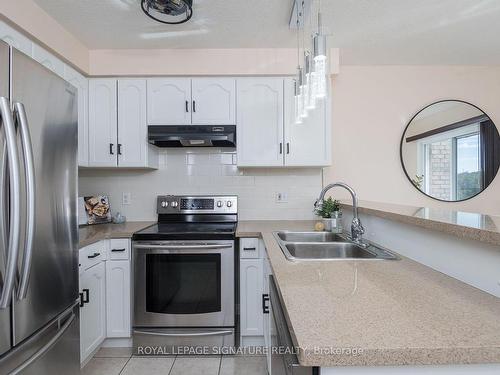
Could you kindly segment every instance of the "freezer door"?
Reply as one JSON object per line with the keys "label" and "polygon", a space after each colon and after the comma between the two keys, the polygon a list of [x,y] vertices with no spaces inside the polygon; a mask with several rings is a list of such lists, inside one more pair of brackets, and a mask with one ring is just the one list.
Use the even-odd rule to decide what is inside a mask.
{"label": "freezer door", "polygon": [[[6,149],[5,138],[3,129],[0,129],[0,221],[0,296],[3,292],[4,282],[6,268],[7,235],[8,227],[7,222],[8,218],[7,199],[8,190],[7,169]],[[9,98],[9,46],[5,43],[0,41],[0,97],[4,97]],[[4,309],[0,309],[0,356],[11,348],[11,341],[10,306]],[[3,119],[0,118],[0,127],[4,126]]]}
{"label": "freezer door", "polygon": [[[18,130],[18,139],[22,174],[21,195],[22,228],[18,267],[19,278],[14,296],[13,316],[14,330],[14,345],[17,345],[66,309],[78,296],[78,233],[76,209],[77,187],[77,103],[76,90],[69,84],[29,57],[12,48],[12,102]],[[30,148],[33,155],[33,182],[30,176],[29,159],[26,155]],[[23,129],[31,138],[29,143],[23,135]],[[34,197],[30,197],[30,187],[34,189]]]}
{"label": "freezer door", "polygon": [[0,359],[0,374],[19,375],[75,375],[80,373],[79,348],[79,308],[77,304],[72,307],[57,317],[19,346]]}

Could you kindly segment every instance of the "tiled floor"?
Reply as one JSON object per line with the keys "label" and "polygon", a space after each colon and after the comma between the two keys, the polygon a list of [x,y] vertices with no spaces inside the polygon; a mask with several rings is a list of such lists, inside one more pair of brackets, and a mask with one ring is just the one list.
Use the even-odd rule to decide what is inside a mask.
{"label": "tiled floor", "polygon": [[265,357],[253,356],[182,356],[160,357],[133,357],[131,349],[123,348],[102,348],[86,366],[81,370],[81,375],[197,375],[267,375]]}

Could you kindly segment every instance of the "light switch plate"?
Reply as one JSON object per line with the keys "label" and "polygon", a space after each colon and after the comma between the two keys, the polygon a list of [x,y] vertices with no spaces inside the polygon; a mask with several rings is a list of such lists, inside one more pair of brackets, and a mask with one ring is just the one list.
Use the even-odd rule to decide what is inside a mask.
{"label": "light switch plate", "polygon": [[122,204],[125,205],[130,205],[132,200],[130,192],[123,192],[122,195]]}
{"label": "light switch plate", "polygon": [[275,196],[276,203],[288,203],[288,193],[286,192],[277,192],[276,191]]}

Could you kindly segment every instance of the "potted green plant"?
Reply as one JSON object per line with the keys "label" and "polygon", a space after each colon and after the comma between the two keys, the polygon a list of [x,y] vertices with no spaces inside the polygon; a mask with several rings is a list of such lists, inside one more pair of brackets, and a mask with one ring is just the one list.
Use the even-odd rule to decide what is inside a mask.
{"label": "potted green plant", "polygon": [[324,200],[322,204],[318,206],[315,210],[316,215],[322,217],[324,226],[326,231],[330,231],[336,233],[342,233],[342,213],[339,201],[329,197]]}

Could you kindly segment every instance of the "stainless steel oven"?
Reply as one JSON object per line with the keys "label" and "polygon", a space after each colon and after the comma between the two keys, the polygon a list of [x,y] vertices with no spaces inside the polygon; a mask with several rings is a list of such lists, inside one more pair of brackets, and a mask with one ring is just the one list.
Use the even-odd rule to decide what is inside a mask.
{"label": "stainless steel oven", "polygon": [[157,201],[158,223],[135,234],[133,239],[134,295],[134,346],[158,346],[168,347],[208,345],[222,347],[234,346],[236,342],[236,320],[235,316],[236,284],[235,265],[237,256],[235,250],[235,231],[237,219],[237,197],[206,197],[160,196]]}
{"label": "stainless steel oven", "polygon": [[234,327],[235,311],[234,241],[213,241],[192,241],[138,242],[134,244],[135,293],[134,316],[134,325],[142,327]]}

